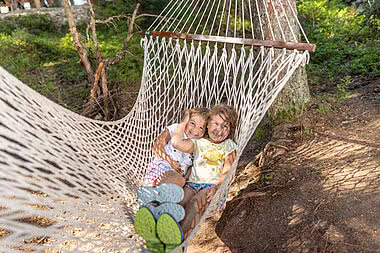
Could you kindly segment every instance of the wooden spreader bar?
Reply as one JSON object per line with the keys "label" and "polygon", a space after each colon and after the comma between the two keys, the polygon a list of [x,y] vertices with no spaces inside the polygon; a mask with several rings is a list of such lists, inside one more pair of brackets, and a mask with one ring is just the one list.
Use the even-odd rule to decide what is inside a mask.
{"label": "wooden spreader bar", "polygon": [[146,31],[145,34],[147,36],[154,36],[171,38],[176,39],[184,39],[201,41],[216,42],[242,45],[249,46],[254,46],[259,47],[263,46],[265,47],[272,48],[270,47],[281,49],[285,48],[291,50],[295,49],[301,51],[306,51],[314,52],[316,48],[316,44],[300,43],[286,42],[282,41],[264,40],[246,39],[240,38],[228,37],[205,35],[201,35],[180,33],[164,32],[150,31]]}

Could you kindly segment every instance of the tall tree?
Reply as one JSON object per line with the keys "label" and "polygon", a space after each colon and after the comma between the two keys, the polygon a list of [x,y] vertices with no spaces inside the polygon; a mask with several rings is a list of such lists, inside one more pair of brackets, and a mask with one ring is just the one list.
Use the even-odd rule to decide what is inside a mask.
{"label": "tall tree", "polygon": [[[307,80],[307,75],[304,66],[300,65],[295,72],[274,102],[269,110],[270,117],[275,117],[279,112],[284,111],[293,111],[297,113],[302,112],[305,106],[311,99],[310,91]],[[300,38],[300,30],[297,21],[296,17],[292,13],[292,9],[296,11],[296,0],[292,0],[288,1],[282,1],[284,9],[278,6],[276,8],[278,12],[283,14],[279,15],[280,19],[280,22],[274,22],[274,24],[283,23],[287,17],[291,24],[291,28],[298,38]],[[293,37],[290,29],[287,30],[283,28],[285,36],[288,41],[291,41]],[[275,25],[273,28],[275,32],[280,32],[280,27]]]}
{"label": "tall tree", "polygon": [[[273,37],[277,38],[278,35],[284,35],[286,41],[295,43],[293,34],[295,34],[297,38],[300,38],[300,30],[298,25],[296,16],[292,13],[296,11],[296,0],[290,0],[288,1],[268,1],[266,6],[271,20],[261,20],[264,24],[264,38],[261,37],[259,32],[256,36],[260,39],[269,40],[275,39]],[[268,112],[270,117],[275,118],[279,112],[294,112],[298,113],[302,111],[307,103],[311,100],[311,97],[307,80],[306,72],[304,66],[299,66],[270,108]],[[265,6],[259,6],[262,10]],[[265,4],[263,0],[260,4]],[[290,27],[286,24],[291,23]],[[277,53],[280,49],[276,49]]]}

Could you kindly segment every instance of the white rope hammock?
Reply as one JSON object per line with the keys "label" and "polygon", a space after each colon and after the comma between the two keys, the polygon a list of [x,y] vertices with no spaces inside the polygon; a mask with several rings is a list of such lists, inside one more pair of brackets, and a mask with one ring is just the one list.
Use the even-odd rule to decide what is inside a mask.
{"label": "white rope hammock", "polygon": [[[0,67],[0,251],[8,252],[32,249],[39,251],[46,248],[74,252],[143,252],[143,242],[134,232],[132,219],[138,207],[135,200],[136,189],[142,184],[146,169],[152,158],[151,146],[155,137],[169,124],[179,121],[184,108],[213,105],[221,102],[231,104],[238,110],[240,119],[236,132],[236,141],[240,148],[239,157],[263,116],[282,88],[298,66],[307,63],[309,55],[307,50],[314,51],[314,45],[300,43],[295,28],[300,29],[296,16],[295,6],[288,1],[277,1],[217,0],[203,1],[173,0],[154,23],[141,41],[145,53],[143,77],[138,99],[128,116],[116,122],[104,122],[88,119],[63,108],[35,92]],[[237,160],[201,221],[205,219],[210,210],[215,208],[227,192],[236,170]],[[194,237],[199,225],[183,244],[185,245]]]}

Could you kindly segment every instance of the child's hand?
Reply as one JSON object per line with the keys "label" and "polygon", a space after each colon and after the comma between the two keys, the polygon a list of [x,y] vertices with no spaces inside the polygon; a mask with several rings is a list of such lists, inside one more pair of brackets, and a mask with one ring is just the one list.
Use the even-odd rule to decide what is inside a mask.
{"label": "child's hand", "polygon": [[182,121],[187,123],[190,119],[190,113],[191,115],[190,110],[186,109],[184,113],[183,119],[184,120]]}
{"label": "child's hand", "polygon": [[175,161],[166,153],[164,145],[160,145],[159,143],[155,142],[152,147],[152,150],[156,157],[157,156],[159,158],[167,161],[173,169],[183,176],[184,176],[184,174],[178,161]]}
{"label": "child's hand", "polygon": [[171,159],[166,160],[168,161],[172,168],[182,176],[184,176],[184,174],[179,163],[180,162],[175,161]]}
{"label": "child's hand", "polygon": [[192,168],[192,166],[190,166],[187,170],[186,175],[184,176],[186,181],[188,181],[191,174]]}

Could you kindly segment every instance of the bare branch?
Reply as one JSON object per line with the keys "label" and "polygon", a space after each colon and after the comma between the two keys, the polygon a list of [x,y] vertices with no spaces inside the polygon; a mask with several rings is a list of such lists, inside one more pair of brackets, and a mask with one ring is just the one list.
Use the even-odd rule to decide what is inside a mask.
{"label": "bare branch", "polygon": [[86,40],[89,41],[90,41],[89,31],[90,27],[91,26],[87,25],[86,30]]}
{"label": "bare branch", "polygon": [[140,5],[139,3],[138,3],[132,15],[132,19],[131,19],[129,28],[128,33],[127,40],[126,38],[126,43],[128,43],[132,36],[133,28],[135,21],[137,12]]}
{"label": "bare branch", "polygon": [[[88,56],[88,48],[83,46],[80,40],[80,36],[75,23],[68,0],[64,0],[66,14],[76,49],[87,72],[92,85],[90,97],[88,106],[82,114],[85,115],[91,114],[94,109],[94,103],[98,102],[96,98],[103,97],[103,105],[102,109],[106,120],[109,120],[109,108],[110,100],[113,105],[116,113],[116,107],[109,93],[107,81],[107,74],[106,70],[108,65],[116,63],[126,56],[127,53],[141,60],[139,57],[128,50],[128,43],[134,34],[133,30],[135,26],[137,30],[141,30],[141,28],[135,24],[135,22],[140,4],[138,2],[132,15],[124,15],[114,16],[102,21],[96,20],[94,11],[92,1],[88,0],[90,15],[90,24],[87,26],[86,31],[87,41],[90,41],[90,36],[92,39],[97,61],[96,73],[93,72]],[[99,44],[97,40],[96,27],[96,23],[111,24],[116,27],[114,20],[120,18],[127,18],[129,23],[129,27],[127,36],[123,44],[123,49],[114,57],[110,59],[103,59],[100,51],[99,50]],[[138,17],[148,16],[147,14],[145,15],[141,15]],[[90,34],[90,28],[91,30],[91,37]]]}
{"label": "bare branch", "polygon": [[138,60],[143,61],[143,59],[136,55],[131,52],[132,51],[126,50],[126,54],[127,53],[133,56],[138,59]]}
{"label": "bare branch", "polygon": [[[82,115],[88,117],[92,118],[94,117],[101,111],[102,114],[105,115],[104,106],[104,97],[103,95],[99,95],[94,101],[91,111],[89,108],[91,108],[90,106],[90,102],[87,102],[86,106],[85,104],[86,110],[82,111]],[[109,90],[108,95],[108,97],[113,105],[114,111],[113,118],[111,119],[116,119],[117,113],[118,113],[118,109],[113,97],[117,97],[119,96],[120,88],[115,89]],[[97,105],[97,108],[93,108],[95,107],[95,101]]]}
{"label": "bare branch", "polygon": [[103,61],[102,63],[101,61],[98,65],[95,76],[95,81],[94,79],[93,85],[91,91],[90,99],[90,103],[88,107],[88,111],[91,111],[91,109],[93,106],[95,99],[97,93],[99,93],[98,88],[98,84],[104,65]]}
{"label": "bare branch", "polygon": [[137,16],[136,19],[143,17],[157,17],[155,18],[159,17],[159,15],[147,14],[141,14]]}
{"label": "bare branch", "polygon": [[113,20],[116,19],[127,18],[131,16],[132,15],[117,15],[119,16],[114,16],[110,17],[105,20],[96,20],[96,23],[104,24],[111,23],[113,24]]}
{"label": "bare branch", "polygon": [[88,0],[89,7],[90,11],[90,24],[92,32],[92,37],[94,44],[94,46],[98,63],[101,61],[101,54],[99,51],[99,49],[97,39],[95,23],[95,16],[91,0]]}
{"label": "bare branch", "polygon": [[128,51],[128,43],[132,37],[133,35],[133,28],[136,17],[137,12],[140,5],[141,4],[137,3],[136,7],[132,15],[132,18],[130,22],[129,27],[127,38],[125,39],[123,48],[119,54],[112,58],[107,60],[107,65],[111,65],[120,61],[120,59],[124,58],[125,54],[128,53],[133,55],[132,53]]}
{"label": "bare branch", "polygon": [[[116,28],[116,25],[114,21],[116,19],[118,20],[123,18],[127,18],[130,23],[132,21],[132,17],[133,15],[128,14],[126,15],[119,15],[110,17],[105,20],[95,20],[95,23],[98,24],[106,24],[106,25],[110,24]],[[135,17],[136,21],[138,18],[145,17],[159,17],[158,15],[148,14],[141,14]],[[142,28],[136,24],[133,25],[140,31],[142,31]]]}
{"label": "bare branch", "polygon": [[104,95],[104,103],[105,119],[108,120],[109,118],[109,95],[107,83],[107,79],[106,72],[105,68],[103,68],[101,74],[102,79],[101,79],[103,95]]}
{"label": "bare branch", "polygon": [[64,0],[64,7],[68,22],[73,41],[74,41],[74,45],[80,57],[82,63],[85,69],[88,74],[89,80],[92,84],[93,83],[94,77],[94,73],[89,60],[88,57],[88,52],[86,48],[81,45],[79,32],[77,30],[73,15],[69,4],[69,0]]}
{"label": "bare branch", "polygon": [[[103,24],[112,23],[113,25],[113,21],[114,19],[118,19],[118,20],[122,18],[129,18],[134,15],[126,14],[128,15],[122,15],[112,16],[108,18],[105,20],[96,20],[96,23]],[[159,17],[158,15],[148,14],[139,14],[141,15],[136,16],[135,20],[136,19],[143,17]]]}
{"label": "bare branch", "polygon": [[143,30],[139,25],[135,24],[136,30],[140,31],[139,32],[143,31]]}

